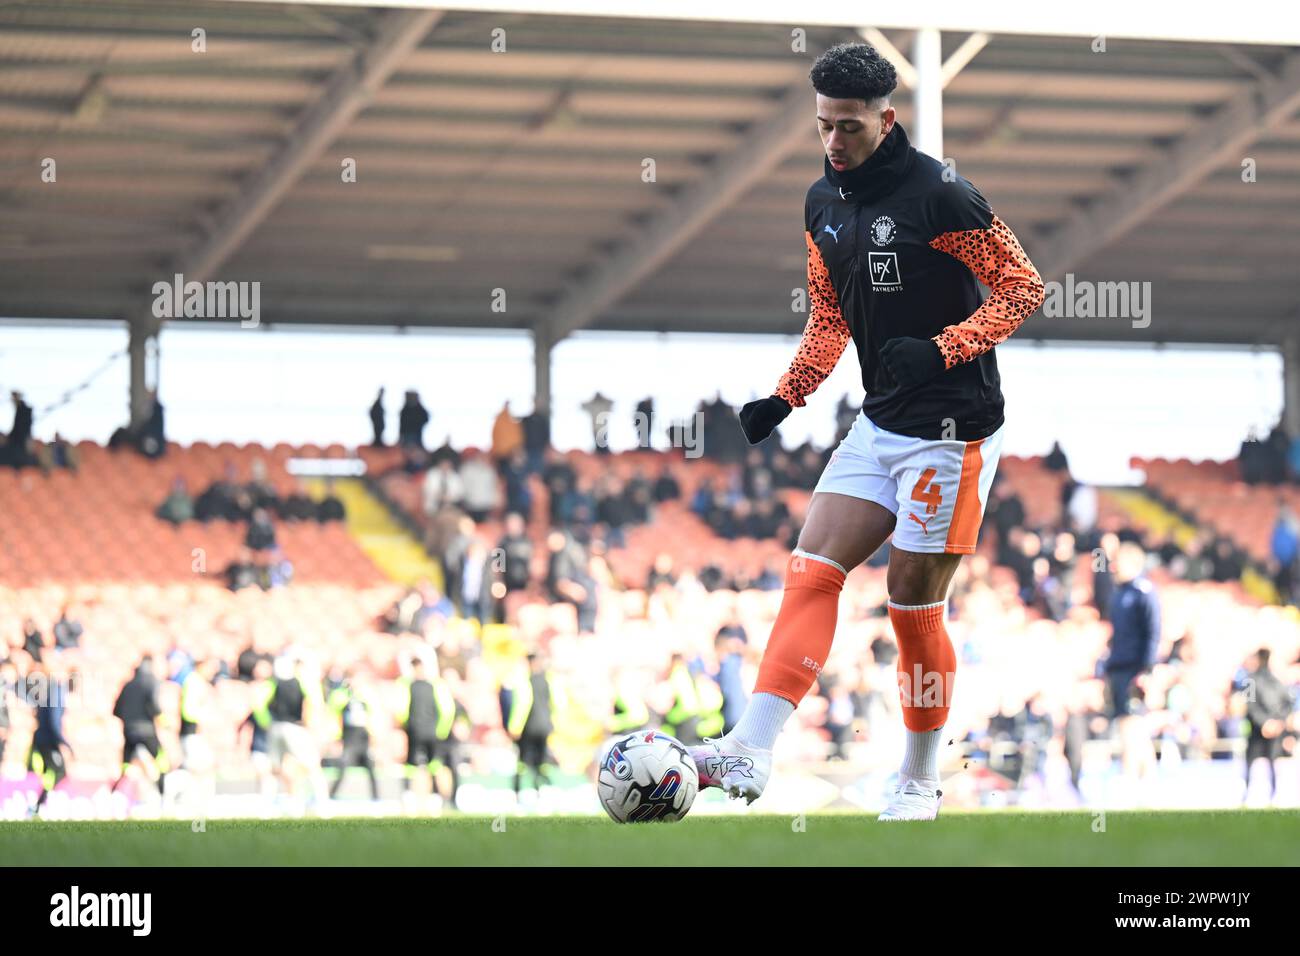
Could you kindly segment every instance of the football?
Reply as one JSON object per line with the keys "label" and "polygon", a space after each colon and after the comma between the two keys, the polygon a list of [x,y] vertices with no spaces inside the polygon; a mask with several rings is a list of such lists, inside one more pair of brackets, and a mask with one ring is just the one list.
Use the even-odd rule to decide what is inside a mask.
{"label": "football", "polygon": [[604,745],[599,756],[597,788],[599,800],[610,818],[619,823],[681,820],[690,809],[698,789],[698,773],[694,762],[685,746],[672,736],[653,729],[616,737]]}

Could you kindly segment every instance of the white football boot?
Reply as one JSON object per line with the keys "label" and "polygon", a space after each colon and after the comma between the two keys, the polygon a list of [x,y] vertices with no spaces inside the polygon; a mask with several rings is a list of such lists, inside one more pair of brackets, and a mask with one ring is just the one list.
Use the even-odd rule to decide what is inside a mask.
{"label": "white football boot", "polygon": [[942,790],[930,787],[911,777],[900,776],[899,783],[888,806],[878,817],[879,821],[933,820],[938,816],[943,794]]}
{"label": "white football boot", "polygon": [[772,752],[748,747],[733,738],[725,736],[719,739],[705,738],[703,745],[688,748],[696,764],[700,789],[719,786],[733,799],[744,797],[749,804],[761,796],[771,772]]}

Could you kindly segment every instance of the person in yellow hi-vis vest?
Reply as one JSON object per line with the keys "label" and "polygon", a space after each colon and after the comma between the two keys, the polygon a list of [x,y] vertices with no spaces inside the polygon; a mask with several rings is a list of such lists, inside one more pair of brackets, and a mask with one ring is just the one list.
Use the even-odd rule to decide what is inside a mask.
{"label": "person in yellow hi-vis vest", "polygon": [[624,668],[615,678],[615,693],[613,703],[613,713],[607,725],[610,733],[617,735],[634,731],[646,727],[650,721],[650,714],[642,692],[634,683],[629,669]]}
{"label": "person in yellow hi-vis vest", "polygon": [[370,747],[372,738],[371,727],[374,710],[367,687],[358,683],[355,671],[349,669],[344,672],[341,682],[327,696],[326,705],[337,718],[336,738],[341,744],[337,777],[331,787],[330,798],[335,800],[349,768],[359,767],[367,771],[372,801],[379,801],[378,785]]}
{"label": "person in yellow hi-vis vest", "polygon": [[539,793],[541,784],[549,781],[546,767],[548,763],[548,740],[554,729],[553,716],[554,698],[544,659],[539,654],[531,653],[527,657],[527,670],[522,670],[502,688],[501,699],[503,718],[507,732],[516,743],[518,755],[514,785],[515,795],[519,798],[524,770],[531,770],[533,790]]}
{"label": "person in yellow hi-vis vest", "polygon": [[717,682],[706,673],[696,673],[694,680],[698,705],[698,715],[694,731],[701,738],[722,737],[725,720],[723,710],[724,696]]}
{"label": "person in yellow hi-vis vest", "polygon": [[423,658],[417,657],[412,660],[408,674],[398,680],[400,695],[396,717],[399,725],[405,730],[408,740],[405,790],[412,796],[403,800],[409,804],[418,804],[436,788],[445,805],[454,809],[458,783],[457,760],[452,733],[457,715],[458,705],[447,681],[439,674],[436,656],[428,665]]}
{"label": "person in yellow hi-vis vest", "polygon": [[698,743],[700,739],[696,729],[700,712],[700,706],[696,684],[681,654],[673,654],[671,660],[668,681],[673,697],[673,704],[663,718],[663,731],[684,743]]}
{"label": "person in yellow hi-vis vest", "polygon": [[309,727],[322,704],[319,682],[305,680],[302,675],[302,664],[297,658],[287,654],[283,654],[274,661],[272,676],[267,682],[262,698],[253,709],[253,716],[258,725],[267,730],[268,754],[282,793],[289,794],[293,789],[293,780],[285,764],[285,756],[292,757],[309,780],[312,804],[323,804],[328,795],[320,763],[320,749]]}

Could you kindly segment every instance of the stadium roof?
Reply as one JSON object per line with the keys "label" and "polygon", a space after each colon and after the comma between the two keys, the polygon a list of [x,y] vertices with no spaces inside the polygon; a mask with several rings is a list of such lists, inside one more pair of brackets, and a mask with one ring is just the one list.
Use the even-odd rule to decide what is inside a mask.
{"label": "stadium roof", "polygon": [[[260,280],[263,323],[542,328],[551,341],[576,328],[797,333],[804,317],[791,312],[791,291],[803,282],[802,198],[822,168],[806,72],[817,51],[864,33],[812,15],[805,24],[698,22],[473,10],[379,9],[327,4],[45,0],[0,6],[0,142],[6,192],[0,208],[0,315],[138,320],[149,313],[152,285],[180,271],[189,279]],[[1124,320],[1034,317],[1021,335],[1087,340],[1283,343],[1300,325],[1300,48],[1268,45],[1252,29],[1223,21],[1235,44],[1107,37],[1105,52],[1094,52],[1092,36],[1003,34],[990,19],[987,38],[945,29],[941,55],[969,60],[944,88],[944,151],[1016,231],[1046,277],[1152,282],[1153,316],[1145,329]],[[1204,36],[1201,17],[1190,16],[1161,35]],[[888,22],[882,36],[907,52],[913,31]],[[911,93],[902,87],[894,101],[911,132]],[[806,28],[807,53],[790,52],[794,27]],[[356,161],[357,182],[342,182],[341,163]],[[44,159],[55,159],[56,182],[41,180]],[[1257,181],[1242,182],[1245,159],[1254,160]],[[654,159],[656,182],[642,181],[646,158]],[[1284,42],[1300,42],[1286,24],[1273,32]],[[206,52],[192,50],[194,29],[203,29]],[[504,30],[505,52],[491,50],[495,29]]]}

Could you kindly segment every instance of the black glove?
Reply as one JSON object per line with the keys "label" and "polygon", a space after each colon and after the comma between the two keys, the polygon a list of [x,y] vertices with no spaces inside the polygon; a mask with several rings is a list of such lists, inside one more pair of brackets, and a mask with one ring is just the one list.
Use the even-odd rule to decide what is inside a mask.
{"label": "black glove", "polygon": [[739,413],[740,424],[749,444],[756,444],[767,438],[771,433],[790,413],[792,409],[789,403],[775,395],[750,402],[743,406]]}
{"label": "black glove", "polygon": [[896,337],[885,342],[880,351],[881,361],[898,384],[905,387],[924,383],[945,370],[945,362],[938,346],[932,340],[903,337]]}

